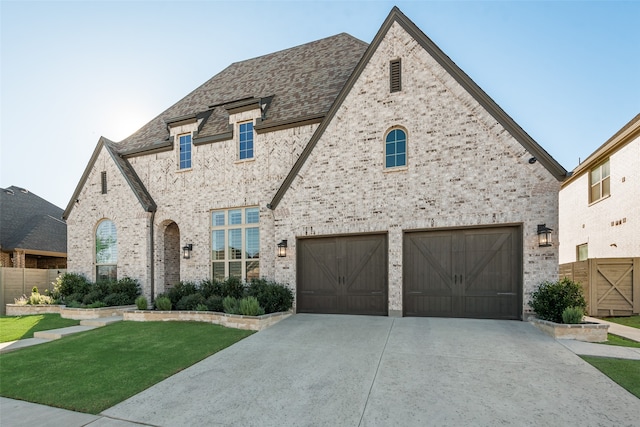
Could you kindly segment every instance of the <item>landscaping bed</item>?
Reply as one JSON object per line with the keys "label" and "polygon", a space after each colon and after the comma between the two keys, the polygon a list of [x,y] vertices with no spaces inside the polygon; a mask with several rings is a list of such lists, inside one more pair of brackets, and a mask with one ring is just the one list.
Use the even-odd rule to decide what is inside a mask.
{"label": "landscaping bed", "polygon": [[259,316],[247,316],[205,311],[166,311],[144,310],[132,310],[123,312],[123,320],[140,322],[151,321],[180,321],[203,322],[219,325],[231,328],[255,331],[260,331],[276,323],[285,318],[290,316],[292,312],[283,312],[267,314]]}
{"label": "landscaping bed", "polygon": [[556,339],[568,339],[589,342],[606,342],[608,337],[608,325],[604,324],[592,323],[566,324],[561,324],[549,321],[534,318],[529,321],[539,329]]}

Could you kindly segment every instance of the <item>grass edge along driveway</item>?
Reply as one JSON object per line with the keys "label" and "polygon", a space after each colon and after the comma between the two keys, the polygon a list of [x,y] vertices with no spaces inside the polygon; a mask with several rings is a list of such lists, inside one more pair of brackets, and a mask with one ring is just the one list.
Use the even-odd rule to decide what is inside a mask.
{"label": "grass edge along driveway", "polygon": [[34,332],[42,331],[61,328],[78,325],[80,322],[79,320],[67,319],[63,318],[58,314],[39,314],[35,315],[15,316],[0,316],[0,342],[6,342],[29,338],[33,338]]}
{"label": "grass edge along driveway", "polygon": [[252,334],[252,331],[233,329],[207,323],[189,322],[120,322],[108,326],[66,337],[62,339],[0,355],[0,396],[18,399],[95,415]]}

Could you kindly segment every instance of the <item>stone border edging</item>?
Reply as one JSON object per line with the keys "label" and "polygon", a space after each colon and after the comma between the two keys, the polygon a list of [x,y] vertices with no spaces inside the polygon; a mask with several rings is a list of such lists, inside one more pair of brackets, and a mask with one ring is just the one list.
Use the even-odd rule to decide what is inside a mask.
{"label": "stone border edging", "polygon": [[260,331],[292,315],[291,311],[285,312],[273,313],[260,316],[247,316],[205,311],[166,311],[144,310],[131,310],[123,312],[123,320],[127,321],[192,321],[210,323],[216,324],[227,327],[246,330]]}
{"label": "stone border edging", "polygon": [[556,339],[568,339],[589,342],[603,342],[607,341],[607,335],[609,326],[605,324],[593,323],[569,324],[560,324],[536,318],[532,318],[528,321],[542,331]]}

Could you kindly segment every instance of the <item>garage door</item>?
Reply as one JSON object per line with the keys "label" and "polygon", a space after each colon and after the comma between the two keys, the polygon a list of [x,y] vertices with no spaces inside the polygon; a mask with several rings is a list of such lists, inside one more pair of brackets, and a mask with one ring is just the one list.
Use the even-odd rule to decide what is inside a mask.
{"label": "garage door", "polygon": [[387,315],[387,235],[359,235],[306,239],[297,240],[297,311],[307,313],[322,313]]}
{"label": "garage door", "polygon": [[520,319],[522,303],[522,249],[520,227],[501,227],[495,228],[450,230],[405,233],[403,249],[403,306],[405,316],[467,317],[474,318]]}

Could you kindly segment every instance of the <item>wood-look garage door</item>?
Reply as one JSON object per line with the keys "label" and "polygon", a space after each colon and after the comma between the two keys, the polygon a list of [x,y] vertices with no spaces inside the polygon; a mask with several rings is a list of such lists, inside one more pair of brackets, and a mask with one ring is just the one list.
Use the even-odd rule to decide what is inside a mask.
{"label": "wood-look garage door", "polygon": [[349,236],[303,239],[297,241],[297,311],[305,313],[322,313],[387,315],[387,235],[359,235]]}
{"label": "wood-look garage door", "polygon": [[448,230],[405,233],[403,249],[403,299],[404,315],[411,316],[464,317],[475,318],[520,319],[522,303],[522,248],[520,227],[500,227],[495,228]]}

